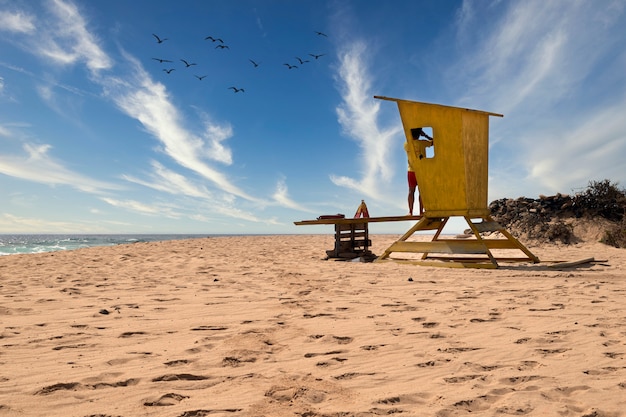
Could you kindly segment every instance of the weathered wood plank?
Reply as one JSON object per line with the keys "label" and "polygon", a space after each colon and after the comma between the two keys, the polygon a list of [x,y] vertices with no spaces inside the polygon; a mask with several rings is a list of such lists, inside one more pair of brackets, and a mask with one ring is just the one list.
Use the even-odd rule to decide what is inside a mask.
{"label": "weathered wood plank", "polygon": [[415,260],[405,259],[391,258],[387,258],[382,260],[375,260],[375,262],[381,262],[390,261],[398,263],[410,264],[415,265],[431,267],[463,268],[475,268],[494,269],[498,266],[490,262],[445,262],[429,261]]}
{"label": "weathered wood plank", "polygon": [[478,241],[458,241],[446,240],[444,241],[420,242],[415,242],[399,241],[392,244],[387,251],[392,252],[430,253],[463,254],[487,254],[487,247],[482,243]]}
{"label": "weathered wood plank", "polygon": [[484,222],[476,223],[472,223],[475,228],[480,232],[493,232],[502,230],[503,228],[498,222],[494,221],[482,221]]}
{"label": "weathered wood plank", "polygon": [[548,265],[548,267],[557,269],[571,267],[585,264],[594,262],[596,258],[590,257],[592,258],[586,258],[579,260],[574,261],[562,262],[557,263]]}

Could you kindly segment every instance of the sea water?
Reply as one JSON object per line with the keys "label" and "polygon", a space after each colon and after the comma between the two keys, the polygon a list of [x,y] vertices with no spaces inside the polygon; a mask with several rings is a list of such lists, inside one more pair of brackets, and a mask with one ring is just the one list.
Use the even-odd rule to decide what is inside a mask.
{"label": "sea water", "polygon": [[141,234],[137,235],[131,234],[107,234],[97,235],[93,234],[85,235],[70,234],[66,235],[58,234],[0,234],[0,256],[4,255],[37,253],[77,249],[98,246],[110,246],[129,243],[174,240],[208,237],[206,235],[161,234]]}

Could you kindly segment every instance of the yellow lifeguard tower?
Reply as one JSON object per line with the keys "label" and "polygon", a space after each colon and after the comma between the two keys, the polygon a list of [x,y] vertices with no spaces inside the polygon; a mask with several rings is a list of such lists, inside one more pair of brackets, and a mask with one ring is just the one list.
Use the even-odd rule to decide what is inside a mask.
{"label": "yellow lifeguard tower", "polygon": [[[397,103],[405,134],[408,163],[416,175],[424,212],[419,221],[379,257],[377,261],[388,259],[433,266],[497,268],[497,260],[539,262],[538,258],[516,239],[503,227],[491,218],[488,206],[488,172],[489,116],[504,117],[496,113],[385,97],[374,96],[378,99],[393,101]],[[466,238],[447,239],[442,237],[442,231],[450,217],[462,216],[473,233]],[[432,241],[408,241],[415,232],[429,230],[435,232]],[[390,257],[395,252],[410,254],[422,254],[421,258],[399,259]],[[422,140],[414,134],[419,130],[431,130],[433,140]],[[524,257],[504,257],[499,254],[514,250],[523,252]],[[498,232],[503,238],[484,238],[480,235],[485,232]]]}

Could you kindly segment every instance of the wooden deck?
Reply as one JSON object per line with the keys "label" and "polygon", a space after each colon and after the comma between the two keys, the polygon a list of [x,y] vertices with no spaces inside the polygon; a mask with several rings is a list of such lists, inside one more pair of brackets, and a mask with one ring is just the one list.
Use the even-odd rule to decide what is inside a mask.
{"label": "wooden deck", "polygon": [[294,222],[295,225],[325,225],[330,224],[334,225],[339,224],[354,224],[378,222],[408,221],[419,221],[423,216],[411,216],[407,215],[405,216],[397,216],[375,217],[351,218],[332,218],[326,219],[304,220]]}

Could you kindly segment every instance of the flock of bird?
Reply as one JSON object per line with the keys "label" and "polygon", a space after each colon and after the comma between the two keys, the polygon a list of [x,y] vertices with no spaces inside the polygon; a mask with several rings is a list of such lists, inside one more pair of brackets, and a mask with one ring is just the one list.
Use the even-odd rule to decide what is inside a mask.
{"label": "flock of bird", "polygon": [[[226,44],[225,44],[222,38],[210,36],[206,36],[204,40],[217,44],[214,49],[226,50],[231,48]],[[287,63],[282,64],[289,70],[295,69],[312,61],[310,59],[306,59],[296,56],[295,58],[299,65]],[[186,69],[197,65],[197,63],[181,58],[180,60],[184,65]],[[162,44],[169,39],[167,38],[162,38],[156,34],[152,34],[158,44]],[[162,58],[151,58],[156,61],[157,61],[161,64],[170,63],[171,65],[174,61]],[[233,86],[227,88],[235,93],[245,92],[244,88]],[[310,53],[308,54],[314,61],[326,55],[324,53],[318,54]],[[258,68],[261,64],[261,63],[249,58],[248,60],[254,68]],[[170,74],[176,70],[175,68],[164,68],[161,70],[167,74]],[[208,76],[194,74],[194,77],[201,81]],[[325,33],[318,31],[313,31],[317,36],[328,37]]]}

